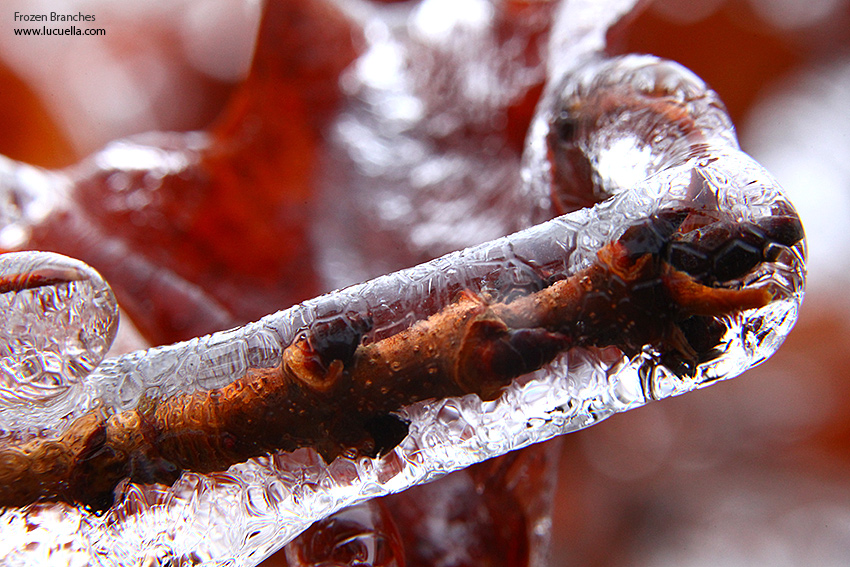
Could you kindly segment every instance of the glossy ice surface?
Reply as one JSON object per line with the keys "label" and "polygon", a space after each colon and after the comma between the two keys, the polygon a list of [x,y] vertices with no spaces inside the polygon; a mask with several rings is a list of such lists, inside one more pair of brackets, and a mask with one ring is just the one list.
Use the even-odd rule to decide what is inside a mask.
{"label": "glossy ice surface", "polygon": [[[118,327],[118,307],[110,288],[98,273],[80,261],[55,254],[22,252],[0,255],[0,308],[4,314],[0,327],[0,422],[6,430],[48,428],[54,426],[57,418],[67,416],[67,409],[83,402],[79,397],[82,380],[102,361],[114,338]],[[20,414],[30,414],[28,419]]]}
{"label": "glossy ice surface", "polygon": [[[250,565],[316,520],[346,505],[405,488],[481,460],[591,424],[612,414],[739,374],[774,351],[794,322],[802,292],[802,261],[799,250],[786,249],[777,261],[753,275],[755,282],[775,289],[777,301],[762,309],[729,318],[723,354],[700,367],[695,377],[680,377],[656,362],[649,352],[628,359],[615,349],[574,349],[540,371],[515,382],[498,400],[484,403],[476,395],[417,403],[406,408],[402,415],[411,421],[410,435],[384,458],[339,458],[328,466],[310,449],[252,460],[217,475],[186,474],[173,486],[129,486],[123,500],[101,518],[65,507],[62,522],[81,523],[72,538],[80,548],[97,541],[93,551],[108,563],[131,564],[135,557],[158,553],[208,561],[227,556]],[[629,219],[644,218],[665,204],[687,199],[692,169],[700,164],[691,162],[656,175],[634,191],[625,192],[590,211],[581,211],[503,239],[318,299],[269,317],[243,329],[103,362],[86,380],[87,393],[117,410],[134,406],[143,392],[150,397],[169,396],[177,392],[220,387],[251,367],[268,367],[279,363],[281,349],[312,325],[345,312],[371,312],[376,323],[371,337],[390,335],[446,303],[462,288],[489,289],[496,297],[529,286],[542,266],[569,273],[588,263],[601,244],[620,232]],[[726,208],[756,221],[782,198],[757,166],[742,156],[724,157],[700,169]],[[52,525],[61,506],[39,504],[25,511],[6,511],[7,533],[40,540],[40,531],[24,528],[28,525]],[[8,541],[22,550],[21,542],[12,536]]]}
{"label": "glossy ice surface", "polygon": [[[579,201],[599,202],[517,233],[311,300],[237,329],[103,361],[91,373],[79,372],[73,397],[58,397],[50,411],[67,419],[48,423],[41,412],[17,409],[5,424],[7,436],[45,437],[62,432],[68,421],[94,409],[108,414],[130,411],[148,401],[221,388],[255,371],[280,366],[285,350],[330,322],[367,317],[371,324],[361,344],[376,344],[451,306],[465,289],[492,303],[513,301],[596,265],[597,253],[636,224],[660,212],[683,209],[706,210],[731,221],[760,224],[774,217],[793,217],[793,209],[768,173],[738,149],[731,126],[717,99],[698,78],[678,66],[650,58],[595,60],[604,32],[625,7],[613,2],[606,17],[597,11],[561,13],[558,26],[578,35],[574,46],[558,34],[551,44],[570,56],[551,58],[547,85],[527,142],[519,191],[528,201],[527,220],[539,221],[571,207],[549,193],[590,162],[594,186]],[[688,374],[666,366],[660,347],[648,344],[634,353],[614,345],[589,344],[566,350],[539,370],[517,378],[492,402],[474,394],[404,403],[395,414],[410,422],[408,435],[382,458],[353,454],[327,463],[311,448],[268,454],[208,475],[185,471],[173,485],[124,483],[114,506],[99,515],[69,504],[44,502],[3,511],[0,555],[9,564],[195,565],[254,565],[317,521],[346,506],[411,487],[494,456],[593,424],[613,414],[735,376],[774,353],[794,322],[803,296],[805,244],[797,240],[787,245],[772,243],[761,253],[769,259],[743,275],[719,283],[731,289],[755,287],[771,291],[773,300],[762,308],[728,312],[720,321],[724,329],[715,352]],[[586,126],[579,120],[550,134],[574,92],[582,93],[583,85],[594,86],[578,98],[585,101],[597,87],[624,87],[651,111],[628,122],[603,112]],[[82,339],[89,351],[102,352],[111,341],[110,318],[98,315],[101,344]],[[18,319],[40,314],[41,306],[30,303],[11,307]],[[557,141],[576,162],[552,160],[550,149]],[[669,112],[669,100],[685,106],[685,119]],[[86,301],[95,292],[73,289]],[[607,108],[604,99],[593,108]]]}

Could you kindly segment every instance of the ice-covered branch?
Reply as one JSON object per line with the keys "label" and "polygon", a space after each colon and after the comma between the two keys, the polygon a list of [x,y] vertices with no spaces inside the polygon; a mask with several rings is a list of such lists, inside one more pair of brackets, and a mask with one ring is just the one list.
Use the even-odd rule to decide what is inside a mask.
{"label": "ice-covered branch", "polygon": [[[11,311],[23,323],[7,331],[15,344],[4,352],[4,389],[25,393],[0,399],[0,423],[5,433],[0,446],[0,500],[6,506],[0,555],[18,560],[64,533],[66,551],[89,555],[102,564],[134,564],[140,561],[254,564],[322,517],[351,504],[407,488],[491,457],[593,424],[611,414],[738,375],[772,354],[793,325],[803,295],[805,251],[802,228],[793,209],[768,173],[738,148],[731,123],[716,95],[691,73],[675,64],[650,57],[606,58],[595,52],[575,56],[549,79],[527,140],[522,187],[533,228],[311,300],[237,329],[99,362],[104,345],[82,342],[87,365],[70,378],[62,373],[47,397],[37,386],[48,382],[45,368],[29,365],[43,349],[26,321],[47,314],[47,295],[68,313],[82,283],[109,298],[97,276],[74,264],[23,265],[16,260],[0,282]],[[100,335],[112,332],[108,299],[98,312],[81,318],[84,335],[96,321]],[[601,18],[596,35],[613,23]]]}

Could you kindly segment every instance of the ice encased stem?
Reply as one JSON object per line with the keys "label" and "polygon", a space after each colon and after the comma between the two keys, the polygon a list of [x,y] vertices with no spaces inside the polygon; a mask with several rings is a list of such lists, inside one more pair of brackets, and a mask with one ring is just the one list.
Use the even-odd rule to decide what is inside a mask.
{"label": "ice encased stem", "polygon": [[[410,435],[384,458],[340,458],[327,465],[310,449],[258,458],[209,476],[187,473],[172,487],[128,485],[120,502],[100,518],[66,505],[41,505],[4,512],[0,555],[12,562],[65,562],[88,555],[96,565],[130,565],[141,561],[253,565],[317,520],[353,503],[404,489],[496,455],[590,425],[612,414],[737,375],[771,355],[794,323],[804,290],[804,244],[785,250],[741,284],[767,286],[777,299],[767,307],[729,316],[722,355],[700,366],[693,377],[681,376],[658,364],[649,350],[629,359],[616,348],[571,350],[541,370],[515,381],[498,400],[483,403],[476,395],[421,402],[404,408],[403,415],[411,421]],[[144,396],[157,398],[222,387],[254,368],[276,367],[285,348],[319,322],[350,313],[369,313],[375,323],[367,341],[390,336],[445,306],[466,289],[504,299],[558,273],[567,277],[592,263],[599,248],[619,236],[630,223],[666,208],[689,205],[709,191],[722,210],[740,221],[755,221],[769,216],[779,203],[792,210],[770,175],[738,149],[728,116],[714,104],[690,107],[697,119],[691,137],[674,128],[660,138],[611,120],[586,141],[603,185],[611,199],[507,237],[307,302],[238,329],[104,361],[82,383],[81,403],[63,408],[72,416],[98,405],[115,412],[135,407]],[[546,205],[552,181],[545,147],[548,123],[567,92],[627,84],[645,92],[661,92],[710,102],[716,99],[693,74],[678,74],[677,66],[646,58],[609,61],[576,55],[556,65],[530,134],[524,173],[528,197],[541,204],[533,220],[551,217]],[[705,181],[701,195],[694,191],[694,171]],[[655,81],[665,77],[671,81],[660,86]],[[640,167],[617,168],[620,162]]]}
{"label": "ice encased stem", "polygon": [[[587,426],[614,413],[739,374],[774,351],[792,325],[802,294],[802,258],[791,250],[784,259],[757,275],[757,285],[774,285],[779,300],[764,308],[732,317],[723,356],[701,366],[694,378],[680,377],[652,360],[651,352],[629,359],[616,349],[574,349],[540,371],[514,382],[498,400],[483,403],[476,395],[417,403],[404,409],[404,416],[411,420],[410,435],[384,459],[338,459],[328,465],[309,449],[255,459],[219,474],[203,475],[187,473],[173,486],[128,486],[122,501],[101,518],[84,514],[80,521],[79,542],[96,542],[100,562],[126,565],[141,556],[195,557],[207,562],[231,556],[237,564],[252,564],[305,529],[311,522],[355,502],[404,489],[493,456]],[[677,206],[691,199],[693,170],[698,168],[725,209],[753,222],[765,216],[784,197],[761,168],[744,156],[715,154],[708,160],[697,157],[656,174],[635,188],[594,207],[544,223],[520,233],[313,300],[240,329],[106,361],[85,380],[91,398],[117,411],[136,405],[142,395],[156,397],[223,386],[252,368],[278,365],[282,350],[318,322],[352,312],[372,314],[375,322],[369,341],[388,336],[444,307],[464,288],[502,298],[536,283],[543,273],[571,274],[589,264],[602,244],[618,237],[631,221],[648,217],[662,207]],[[7,528],[25,540],[35,535],[23,529],[23,522],[50,522],[55,509],[38,505],[27,513],[7,511]],[[66,515],[82,514],[78,509],[68,509]]]}

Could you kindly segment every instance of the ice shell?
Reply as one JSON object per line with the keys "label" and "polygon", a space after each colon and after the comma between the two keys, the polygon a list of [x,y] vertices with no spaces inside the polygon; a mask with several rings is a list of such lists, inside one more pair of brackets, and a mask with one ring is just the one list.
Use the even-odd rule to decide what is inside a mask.
{"label": "ice shell", "polygon": [[0,255],[0,305],[3,315],[0,325],[0,407],[11,407],[34,403],[44,404],[61,396],[91,372],[105,356],[116,334],[119,319],[117,302],[109,286],[95,270],[80,261],[53,253],[26,251]]}

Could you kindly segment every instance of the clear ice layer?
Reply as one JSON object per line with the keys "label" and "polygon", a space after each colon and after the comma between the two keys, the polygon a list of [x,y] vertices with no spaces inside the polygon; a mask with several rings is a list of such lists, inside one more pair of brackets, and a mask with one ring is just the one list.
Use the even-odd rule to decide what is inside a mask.
{"label": "clear ice layer", "polygon": [[0,325],[0,430],[20,430],[55,427],[57,419],[67,416],[69,408],[85,402],[79,398],[82,381],[103,359],[116,334],[118,323],[118,306],[110,288],[96,271],[79,261],[56,254],[43,252],[21,252],[0,255],[0,307],[4,315]]}
{"label": "clear ice layer", "polygon": [[[722,342],[723,353],[701,365],[693,376],[680,376],[660,364],[649,350],[629,358],[615,348],[569,350],[542,369],[513,382],[497,400],[485,402],[475,395],[419,402],[405,407],[400,414],[410,421],[410,434],[384,458],[338,458],[328,465],[310,448],[257,458],[212,475],[186,473],[173,485],[127,485],[120,502],[100,517],[66,505],[40,504],[3,513],[5,557],[30,562],[33,546],[54,561],[70,550],[81,550],[103,564],[134,564],[140,556],[214,564],[229,558],[236,564],[254,564],[302,531],[315,520],[358,501],[398,491],[490,457],[587,426],[613,414],[734,376],[765,359],[777,348],[795,320],[802,294],[803,262],[801,245],[782,249],[773,261],[750,275],[746,284],[771,288],[775,298],[768,306],[730,315]],[[696,169],[725,210],[748,222],[765,218],[784,199],[765,172],[742,154],[690,161],[657,174],[640,185],[590,209],[564,216],[502,239],[310,301],[237,330],[104,361],[85,381],[86,399],[117,411],[135,407],[143,396],[158,398],[185,392],[223,387],[250,369],[278,366],[284,348],[319,324],[349,313],[370,313],[375,323],[369,341],[389,336],[451,303],[459,292],[468,289],[497,298],[523,292],[539,282],[541,273],[572,274],[590,265],[603,244],[621,236],[624,227],[668,207],[689,203]],[[65,531],[69,540],[57,549],[39,542],[55,530]],[[76,415],[89,408],[83,405],[66,409]]]}
{"label": "clear ice layer", "polygon": [[[0,515],[0,556],[8,565],[255,565],[318,520],[344,507],[428,481],[477,462],[593,424],[617,412],[734,377],[773,354],[796,321],[805,282],[805,242],[799,237],[785,238],[772,220],[794,221],[793,208],[768,173],[738,148],[732,128],[719,102],[698,78],[675,64],[644,57],[607,60],[595,57],[604,31],[612,22],[602,17],[587,30],[564,9],[556,26],[578,33],[577,46],[589,37],[585,51],[570,49],[570,65],[556,59],[523,156],[523,191],[531,203],[528,221],[549,218],[558,207],[571,208],[557,191],[573,182],[593,204],[513,234],[311,300],[241,328],[103,361],[90,374],[69,381],[73,395],[57,397],[50,411],[63,420],[46,421],[43,414],[2,401],[14,420],[4,418],[5,442],[38,441],[62,434],[73,421],[91,415],[118,418],[161,401],[219,390],[251,377],[272,375],[305,341],[315,347],[318,335],[368,319],[356,348],[388,342],[458,304],[458,296],[470,295],[497,306],[510,304],[592,272],[611,247],[624,242],[642,253],[646,244],[629,238],[632,227],[682,211],[677,222],[697,224],[676,236],[701,235],[693,255],[739,258],[755,252],[758,262],[718,282],[702,276],[705,285],[733,291],[762,290],[770,300],[751,308],[730,309],[714,318],[716,335],[703,349],[674,333],[638,346],[620,344],[581,326],[548,328],[557,340],[574,340],[536,370],[519,375],[497,396],[470,394],[432,397],[404,403],[390,413],[410,423],[407,435],[384,456],[374,458],[356,451],[327,462],[309,444],[290,452],[274,451],[208,474],[186,471],[172,483],[123,482],[117,488],[117,502],[100,514],[66,503],[43,502],[7,508]],[[574,105],[608,88],[625,88],[618,96],[655,109],[633,122],[617,120],[616,111],[584,112]],[[711,245],[713,220],[723,228],[743,225],[769,237],[760,250],[744,235]],[[695,116],[658,131],[671,105]],[[586,159],[596,174],[585,187],[574,174]],[[548,160],[553,143],[569,152],[570,160]],[[692,364],[683,370],[666,355],[675,350]],[[112,339],[107,326],[102,328],[105,345]],[[327,373],[340,366],[320,361]],[[0,445],[0,462],[12,453]]]}

